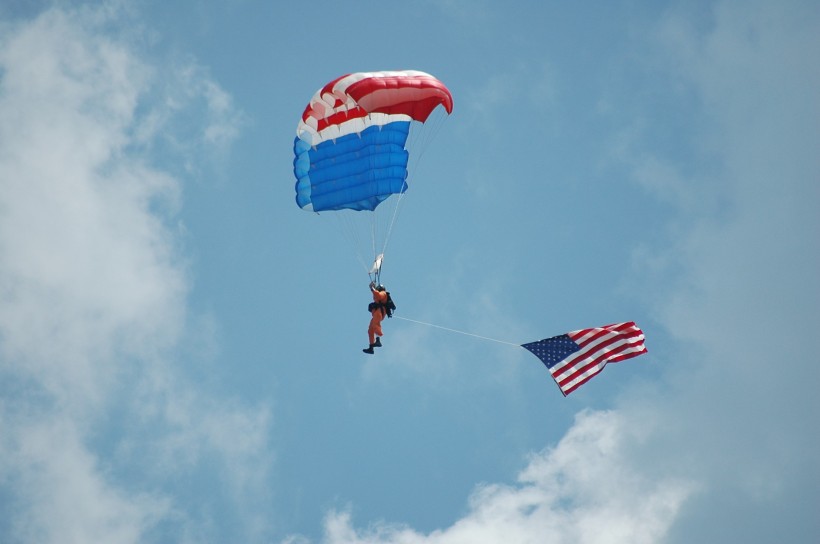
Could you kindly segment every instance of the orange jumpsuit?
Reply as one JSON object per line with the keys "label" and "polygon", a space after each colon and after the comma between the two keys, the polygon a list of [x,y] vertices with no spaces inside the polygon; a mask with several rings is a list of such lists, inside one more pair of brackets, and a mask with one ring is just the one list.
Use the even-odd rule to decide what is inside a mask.
{"label": "orange jumpsuit", "polygon": [[[371,311],[371,318],[368,330],[369,341],[372,346],[375,342],[376,336],[382,337],[383,335],[381,327],[381,323],[385,316],[385,311],[381,306]],[[371,287],[374,302],[378,304],[386,303],[388,296],[386,291],[379,291]]]}

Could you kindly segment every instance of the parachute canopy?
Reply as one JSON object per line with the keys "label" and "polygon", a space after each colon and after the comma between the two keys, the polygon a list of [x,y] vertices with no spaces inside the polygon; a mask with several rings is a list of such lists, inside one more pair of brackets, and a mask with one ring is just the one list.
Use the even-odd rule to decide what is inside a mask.
{"label": "parachute canopy", "polygon": [[451,92],[437,79],[423,71],[399,71],[367,72],[349,74],[332,81],[316,92],[304,111],[297,128],[297,136],[294,142],[294,172],[296,179],[296,203],[307,211],[344,210],[373,210],[390,195],[404,193],[408,187],[406,180],[409,155],[406,146],[411,122],[424,123],[436,107],[443,106],[448,114],[452,112],[453,102]]}

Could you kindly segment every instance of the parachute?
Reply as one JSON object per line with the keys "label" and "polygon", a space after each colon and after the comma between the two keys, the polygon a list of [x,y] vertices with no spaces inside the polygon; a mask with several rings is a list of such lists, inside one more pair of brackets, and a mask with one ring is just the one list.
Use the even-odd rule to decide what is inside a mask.
{"label": "parachute", "polygon": [[[441,81],[424,72],[408,70],[352,73],[333,80],[316,92],[305,109],[296,131],[293,165],[297,206],[305,210],[316,212],[332,212],[342,218],[342,229],[356,246],[364,237],[362,230],[369,233],[373,264],[369,267],[361,249],[357,248],[358,258],[372,279],[380,274],[383,257],[401,198],[408,189],[408,164],[416,150],[414,134],[419,126],[426,123],[434,111],[453,112],[452,94]],[[397,201],[386,223],[378,208],[389,199]],[[356,226],[359,221],[350,214],[368,216],[364,227]]]}

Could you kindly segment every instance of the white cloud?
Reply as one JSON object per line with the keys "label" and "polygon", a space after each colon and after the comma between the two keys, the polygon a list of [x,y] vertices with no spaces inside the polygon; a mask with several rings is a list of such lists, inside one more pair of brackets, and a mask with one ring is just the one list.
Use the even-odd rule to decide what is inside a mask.
{"label": "white cloud", "polygon": [[[676,531],[676,542],[718,540],[731,526],[733,538],[742,541],[811,540],[813,520],[802,505],[816,502],[819,476],[815,460],[820,451],[820,439],[805,430],[814,425],[813,415],[820,410],[815,391],[820,378],[812,336],[818,326],[820,247],[815,232],[820,231],[816,202],[820,201],[820,164],[812,142],[820,141],[820,70],[809,51],[820,51],[820,12],[809,3],[795,2],[790,10],[763,2],[738,4],[724,1],[716,5],[707,31],[700,31],[686,19],[673,14],[658,33],[668,58],[667,69],[690,86],[701,106],[692,122],[704,161],[687,173],[671,168],[666,174],[682,197],[669,199],[680,204],[675,237],[665,249],[648,253],[651,263],[665,263],[678,281],[658,282],[647,294],[663,326],[680,341],[680,352],[666,355],[677,391],[650,408],[667,421],[666,438],[658,437],[658,445],[709,486]],[[646,152],[646,159],[634,162],[636,179],[665,157]],[[787,524],[774,524],[769,520],[784,515],[793,516]],[[696,206],[702,194],[710,205]]]}
{"label": "white cloud", "polygon": [[[189,334],[186,301],[189,284],[174,222],[182,191],[181,180],[149,160],[158,137],[176,136],[188,161],[210,150],[224,149],[236,135],[241,118],[227,94],[198,65],[173,65],[179,71],[170,97],[157,76],[170,68],[141,59],[117,27],[134,27],[114,2],[99,9],[52,9],[31,20],[5,25],[0,46],[0,432],[0,487],[5,501],[0,520],[10,542],[146,542],[172,534],[198,541],[219,539],[207,522],[209,507],[235,511],[245,536],[259,537],[269,529],[254,503],[268,495],[259,480],[269,468],[268,442],[269,408],[249,406],[202,391],[173,361],[174,348]],[[169,481],[169,476],[214,481],[218,490],[210,499],[184,497]]]}
{"label": "white cloud", "polygon": [[403,526],[376,524],[361,532],[353,528],[350,513],[331,513],[326,520],[324,543],[329,544],[401,543],[406,544],[453,544],[562,542],[607,544],[622,543],[652,543],[662,541],[683,503],[696,489],[691,483],[672,478],[653,478],[643,475],[640,465],[631,456],[631,450],[646,439],[649,429],[628,421],[616,412],[581,412],[574,426],[555,448],[532,456],[527,467],[520,473],[517,485],[488,485],[478,488],[471,498],[469,512],[450,527],[425,535]]}
{"label": "white cloud", "polygon": [[4,440],[0,454],[4,467],[14,467],[8,481],[16,488],[18,500],[12,524],[12,533],[6,536],[22,542],[56,542],[80,544],[98,540],[114,544],[135,542],[160,519],[169,514],[170,501],[160,494],[134,493],[118,489],[106,482],[105,469],[80,441],[81,434],[70,419],[57,416],[34,420],[12,421],[4,420],[2,428]]}
{"label": "white cloud", "polygon": [[158,70],[156,88],[151,91],[156,95],[151,112],[136,128],[140,143],[154,147],[156,151],[163,151],[167,148],[172,151],[173,162],[165,166],[174,170],[176,162],[182,160],[184,167],[181,171],[186,174],[197,174],[203,170],[202,164],[212,168],[219,165],[219,160],[227,154],[240,129],[249,123],[248,117],[234,107],[232,97],[210,79],[209,71],[192,59],[174,57]]}
{"label": "white cloud", "polygon": [[90,39],[77,21],[61,11],[51,11],[6,38],[0,59],[4,68],[0,107],[3,153],[0,169],[5,213],[0,217],[0,247],[4,256],[0,268],[3,301],[0,313],[5,364],[13,364],[15,371],[31,374],[59,398],[77,394],[83,404],[101,392],[95,385],[111,379],[112,368],[97,363],[112,356],[118,345],[134,351],[140,345],[172,342],[185,290],[183,271],[173,260],[171,236],[160,220],[148,211],[154,200],[174,201],[179,188],[176,181],[123,154],[138,95],[147,83],[147,70],[119,46],[102,39]]}
{"label": "white cloud", "polygon": [[530,64],[520,61],[507,67],[503,73],[497,73],[483,79],[481,84],[469,90],[466,99],[466,107],[475,113],[478,128],[483,128],[489,132],[498,111],[515,111],[514,118],[521,117],[532,120],[551,112],[558,106],[559,85],[556,71],[548,60],[542,60],[537,64]]}
{"label": "white cloud", "polygon": [[[727,197],[722,208],[702,217],[694,217],[689,229],[670,253],[687,275],[685,288],[672,292],[664,315],[670,329],[686,339],[704,343],[731,373],[752,367],[762,371],[771,367],[768,351],[793,350],[792,364],[804,367],[812,357],[804,340],[818,323],[815,309],[820,301],[820,292],[814,277],[820,263],[820,246],[814,233],[820,225],[814,204],[820,199],[820,163],[813,145],[820,137],[820,70],[807,52],[819,48],[817,9],[809,19],[799,10],[780,10],[762,2],[751,9],[723,2],[716,7],[715,28],[704,36],[690,35],[686,46],[675,43],[671,54],[679,54],[681,72],[691,75],[691,83],[706,104],[702,114],[712,155],[721,159],[716,177],[697,180],[691,191],[701,192],[712,186]],[[762,338],[777,328],[779,344],[741,342],[745,338]],[[787,378],[769,374],[764,379],[770,384]],[[699,51],[695,57],[687,58],[685,51]]]}

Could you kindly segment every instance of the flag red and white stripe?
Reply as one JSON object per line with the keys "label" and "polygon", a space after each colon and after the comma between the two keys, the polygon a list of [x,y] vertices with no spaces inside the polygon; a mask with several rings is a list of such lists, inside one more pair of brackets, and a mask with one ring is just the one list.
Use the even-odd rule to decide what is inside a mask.
{"label": "flag red and white stripe", "polygon": [[555,337],[523,345],[545,363],[562,392],[566,396],[603,370],[606,364],[625,360],[647,352],[644,342],[644,333],[635,323],[630,321],[574,331]]}

